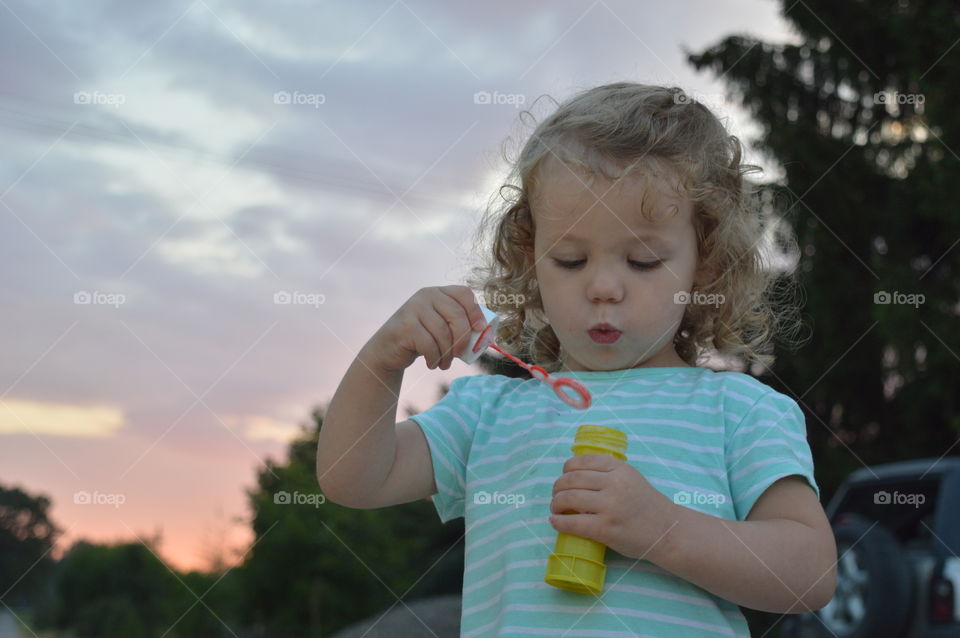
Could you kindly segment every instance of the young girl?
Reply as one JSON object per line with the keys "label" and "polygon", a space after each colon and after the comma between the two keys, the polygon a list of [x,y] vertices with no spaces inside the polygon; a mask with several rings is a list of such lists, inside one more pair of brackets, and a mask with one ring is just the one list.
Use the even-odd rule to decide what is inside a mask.
{"label": "young girl", "polygon": [[[765,231],[756,202],[744,189],[740,145],[711,112],[678,89],[619,83],[589,89],[564,103],[532,132],[513,169],[512,197],[487,220],[493,229],[491,262],[477,269],[472,286],[447,286],[418,290],[366,343],[344,377],[326,414],[318,445],[318,480],[329,500],[351,507],[376,508],[432,496],[441,522],[465,516],[466,537],[461,626],[462,636],[551,635],[580,636],[750,636],[738,605],[782,614],[820,609],[834,596],[836,543],[820,503],[803,415],[795,401],[741,372],[712,370],[701,365],[708,356],[740,356],[746,363],[770,361],[764,349],[784,319],[773,310],[771,290],[777,275],[760,256]],[[497,344],[559,376],[571,376],[586,386],[594,399],[587,411],[570,408],[542,381],[483,374],[456,378],[444,398],[427,410],[395,425],[397,398],[404,370],[421,354],[430,368],[447,369],[485,321],[471,288],[483,291],[487,306],[501,315]],[[607,545],[605,587],[600,595],[571,592],[544,583],[545,567],[559,531],[594,539]],[[594,454],[573,457],[570,448],[577,426],[588,423],[613,427],[628,434],[627,461]]]}

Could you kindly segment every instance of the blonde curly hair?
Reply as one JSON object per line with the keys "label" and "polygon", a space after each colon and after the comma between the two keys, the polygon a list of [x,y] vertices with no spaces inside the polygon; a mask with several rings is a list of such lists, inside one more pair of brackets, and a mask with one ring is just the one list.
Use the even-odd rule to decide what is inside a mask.
{"label": "blonde curly hair", "polygon": [[707,107],[691,98],[679,88],[621,82],[598,86],[572,96],[534,129],[514,163],[504,155],[511,166],[507,181],[498,189],[479,224],[474,241],[475,254],[487,255],[482,264],[472,269],[466,283],[481,294],[486,305],[502,317],[495,337],[502,348],[553,373],[562,367],[564,355],[560,341],[545,316],[534,270],[534,221],[530,204],[540,163],[551,154],[567,164],[583,169],[588,175],[616,179],[638,166],[651,172],[664,163],[679,170],[684,191],[694,204],[693,219],[698,245],[698,266],[711,275],[707,284],[696,291],[723,295],[721,304],[688,304],[673,341],[678,355],[692,366],[715,354],[770,365],[773,337],[780,332],[793,332],[799,325],[791,299],[797,281],[767,264],[761,245],[765,233],[789,253],[798,254],[795,239],[787,227],[769,213],[743,176],[762,169],[742,162],[742,146]]}

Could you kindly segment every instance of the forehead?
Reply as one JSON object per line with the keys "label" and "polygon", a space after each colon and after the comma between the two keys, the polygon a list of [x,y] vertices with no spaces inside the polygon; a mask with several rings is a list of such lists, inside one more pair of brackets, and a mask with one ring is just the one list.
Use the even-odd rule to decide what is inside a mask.
{"label": "forehead", "polygon": [[592,176],[552,157],[545,160],[538,171],[530,195],[531,208],[535,222],[537,238],[554,242],[588,243],[595,234],[615,235],[623,241],[642,242],[651,246],[669,244],[670,240],[692,227],[692,203],[684,193],[679,172],[671,166],[660,163],[636,169],[630,173],[613,180],[600,175]]}

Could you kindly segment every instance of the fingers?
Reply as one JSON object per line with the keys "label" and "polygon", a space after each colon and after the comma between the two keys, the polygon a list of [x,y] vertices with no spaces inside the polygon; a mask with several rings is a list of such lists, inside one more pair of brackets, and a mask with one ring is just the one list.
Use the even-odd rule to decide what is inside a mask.
{"label": "fingers", "polygon": [[466,318],[473,330],[481,330],[487,324],[482,310],[476,300],[473,290],[468,287],[464,286],[451,285],[438,288],[440,291],[454,299],[462,308],[466,315]]}
{"label": "fingers", "polygon": [[464,351],[469,343],[471,334],[482,329],[486,324],[486,320],[472,290],[466,286],[451,285],[442,287],[420,289],[418,293],[417,315],[419,322],[414,340],[418,352],[423,355],[428,368],[449,369],[453,359]]}
{"label": "fingers", "polygon": [[574,489],[594,491],[602,490],[604,486],[604,478],[600,473],[587,470],[583,470],[562,474],[553,484],[552,494],[555,495],[562,491]]}
{"label": "fingers", "polygon": [[553,514],[563,514],[572,511],[583,514],[585,513],[596,514],[601,508],[602,503],[598,501],[599,495],[598,491],[574,489],[575,490],[565,490],[553,497],[550,504],[550,512]]}
{"label": "fingers", "polygon": [[447,296],[439,296],[436,300],[434,306],[438,314],[442,316],[447,326],[447,330],[443,340],[443,359],[441,369],[447,369],[455,356],[463,352],[468,344],[473,329],[470,325],[467,313],[463,307],[455,300]]}
{"label": "fingers", "polygon": [[418,331],[415,340],[418,352],[423,355],[428,368],[432,369],[438,366],[442,360],[443,346],[442,339],[438,336],[449,330],[441,316],[434,312],[423,313],[418,317],[422,329]]}

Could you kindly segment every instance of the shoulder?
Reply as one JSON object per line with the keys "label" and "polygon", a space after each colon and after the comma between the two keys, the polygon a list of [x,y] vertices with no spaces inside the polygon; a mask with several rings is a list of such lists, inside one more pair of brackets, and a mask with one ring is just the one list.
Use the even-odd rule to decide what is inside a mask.
{"label": "shoulder", "polygon": [[722,390],[724,412],[727,416],[728,425],[735,427],[743,421],[775,417],[799,417],[802,421],[802,413],[797,403],[793,398],[774,389],[765,383],[747,374],[734,371],[718,371],[711,376],[712,381]]}
{"label": "shoulder", "polygon": [[485,403],[496,402],[499,398],[507,396],[524,386],[525,382],[532,379],[516,378],[492,374],[475,374],[456,378],[450,384],[449,394],[454,394],[479,400]]}
{"label": "shoulder", "polygon": [[469,375],[458,377],[451,382],[450,387],[467,388],[477,390],[498,391],[507,388],[517,386],[529,379],[521,378],[515,378],[502,375],[480,373],[482,374]]}
{"label": "shoulder", "polygon": [[705,374],[703,378],[723,390],[725,394],[733,395],[748,400],[755,401],[770,392],[775,392],[771,387],[752,376],[741,372],[733,371],[716,371],[711,374]]}

